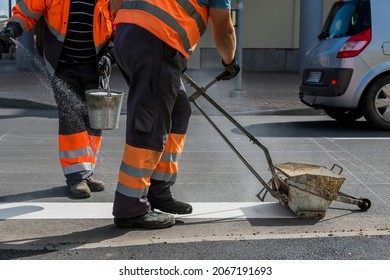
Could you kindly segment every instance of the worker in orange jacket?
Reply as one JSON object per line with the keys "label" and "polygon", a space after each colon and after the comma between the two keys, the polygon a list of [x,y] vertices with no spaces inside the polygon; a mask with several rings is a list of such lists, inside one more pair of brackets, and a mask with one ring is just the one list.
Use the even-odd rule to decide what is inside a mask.
{"label": "worker in orange jacket", "polygon": [[104,75],[109,76],[114,58],[112,46],[114,11],[112,4],[109,0],[56,0],[50,1],[22,0],[13,7],[13,14],[5,28],[0,34],[0,42],[8,43],[33,27],[42,16],[44,18],[43,27],[44,61],[50,76],[55,99],[57,104],[59,121],[59,158],[71,196],[78,198],[89,198],[90,193],[104,190],[104,182],[92,177],[100,148],[102,139],[102,131],[90,128],[86,106],[85,90],[99,88],[99,77]]}
{"label": "worker in orange jacket", "polygon": [[[114,223],[120,227],[166,228],[172,226],[175,222],[173,214],[188,214],[192,212],[192,205],[174,198],[171,188],[175,181],[178,173],[178,162],[183,149],[191,111],[191,106],[180,76],[186,70],[186,61],[206,29],[210,18],[215,42],[225,70],[222,80],[228,80],[236,76],[241,69],[235,59],[236,37],[230,14],[230,0],[181,0],[171,1],[149,0],[140,1],[124,0],[115,18],[116,31],[114,51],[119,66],[129,87],[127,110],[126,139],[113,206]],[[163,212],[154,212],[154,208]]]}

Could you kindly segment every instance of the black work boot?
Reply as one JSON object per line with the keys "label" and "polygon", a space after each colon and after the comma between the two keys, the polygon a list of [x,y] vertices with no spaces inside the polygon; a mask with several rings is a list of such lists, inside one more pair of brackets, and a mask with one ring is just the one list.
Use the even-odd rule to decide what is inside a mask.
{"label": "black work boot", "polygon": [[125,228],[140,227],[148,229],[159,229],[171,227],[175,222],[174,216],[169,214],[159,213],[154,212],[150,211],[143,215],[131,218],[114,218],[114,222],[118,227]]}
{"label": "black work boot", "polygon": [[91,192],[99,192],[104,190],[105,188],[105,183],[102,181],[95,179],[91,176],[85,180],[88,186],[89,187]]}
{"label": "black work boot", "polygon": [[81,181],[75,182],[69,185],[71,196],[75,197],[76,198],[89,198],[91,194],[90,195],[90,190],[86,182],[87,181],[82,180]]}
{"label": "black work boot", "polygon": [[149,200],[152,209],[157,209],[163,212],[165,212],[173,214],[188,214],[192,213],[192,207],[190,204],[176,200],[173,197],[167,200],[153,201],[155,200]]}

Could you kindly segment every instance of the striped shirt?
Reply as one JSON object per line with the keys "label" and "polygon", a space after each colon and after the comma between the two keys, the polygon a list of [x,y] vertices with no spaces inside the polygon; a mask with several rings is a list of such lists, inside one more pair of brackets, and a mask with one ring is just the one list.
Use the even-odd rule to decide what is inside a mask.
{"label": "striped shirt", "polygon": [[60,62],[75,63],[87,63],[96,61],[96,56],[93,38],[93,17],[95,4],[96,0],[70,0],[70,10],[68,26],[61,58],[60,57]]}

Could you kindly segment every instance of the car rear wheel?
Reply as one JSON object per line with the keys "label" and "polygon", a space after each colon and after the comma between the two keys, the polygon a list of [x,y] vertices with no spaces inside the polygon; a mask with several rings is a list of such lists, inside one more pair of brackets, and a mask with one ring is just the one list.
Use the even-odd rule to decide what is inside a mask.
{"label": "car rear wheel", "polygon": [[328,107],[330,108],[324,108],[325,113],[332,118],[340,122],[346,123],[347,122],[352,122],[362,117],[363,115],[359,110],[355,109],[338,108],[332,107],[333,108]]}
{"label": "car rear wheel", "polygon": [[373,83],[368,90],[364,98],[363,109],[364,116],[369,123],[376,128],[384,130],[390,130],[390,76],[384,76]]}

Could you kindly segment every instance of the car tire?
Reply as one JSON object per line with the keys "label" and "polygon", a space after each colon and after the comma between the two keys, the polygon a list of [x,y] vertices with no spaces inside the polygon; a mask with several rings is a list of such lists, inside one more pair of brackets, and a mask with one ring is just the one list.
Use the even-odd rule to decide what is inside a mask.
{"label": "car tire", "polygon": [[364,97],[362,106],[364,117],[368,121],[370,125],[378,129],[385,130],[390,130],[390,76],[384,76],[373,83],[369,88],[366,93]]}
{"label": "car tire", "polygon": [[362,117],[364,115],[357,109],[350,109],[342,108],[331,107],[327,108],[324,108],[325,113],[332,118],[339,122],[346,123],[353,122]]}

